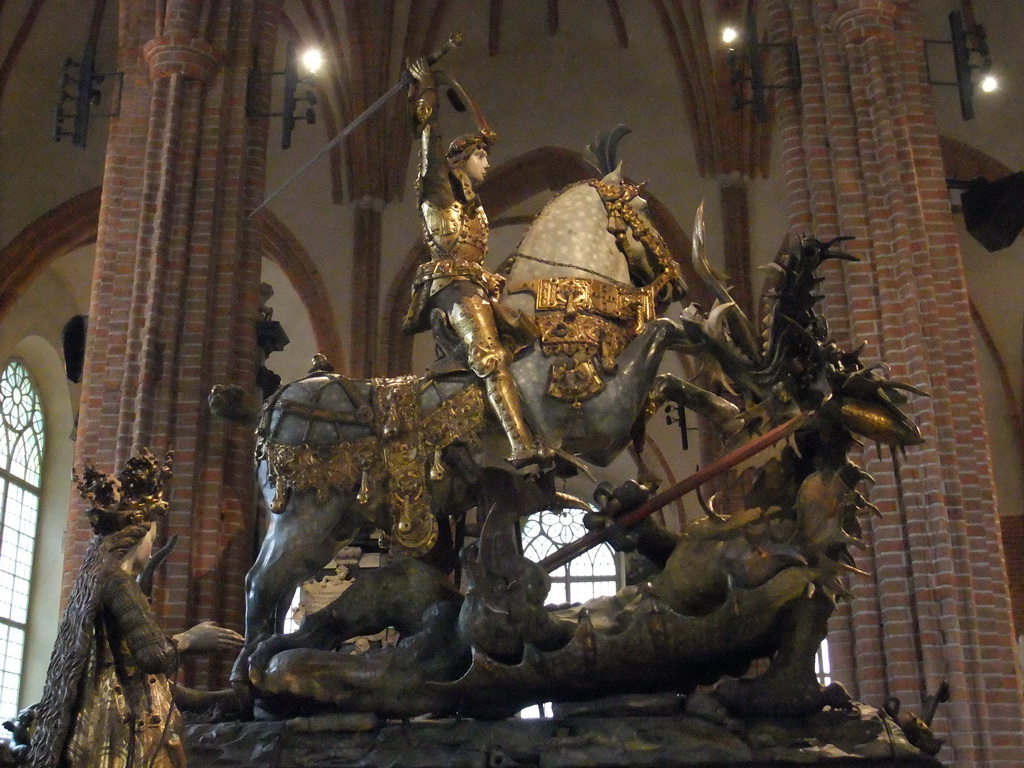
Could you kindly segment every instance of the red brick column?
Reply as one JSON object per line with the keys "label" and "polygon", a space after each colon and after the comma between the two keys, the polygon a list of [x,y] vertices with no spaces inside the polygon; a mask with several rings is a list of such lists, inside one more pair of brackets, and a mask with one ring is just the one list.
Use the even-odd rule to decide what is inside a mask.
{"label": "red brick column", "polygon": [[886,362],[893,377],[930,391],[931,399],[913,398],[908,408],[926,436],[927,444],[910,449],[895,473],[888,455],[880,459],[872,445],[858,459],[876,479],[869,498],[882,510],[882,518],[865,521],[869,550],[857,559],[875,580],[852,579],[855,600],[837,613],[829,636],[834,674],[860,699],[877,705],[893,694],[912,710],[945,679],[952,685],[953,701],[941,708],[935,727],[950,745],[941,757],[956,766],[1019,766],[1022,749],[1022,705],[1013,630],[973,342],[969,330],[967,294],[924,69],[922,37],[913,0],[777,0],[768,7],[772,39],[797,41],[803,86],[798,97],[780,90],[779,115],[791,231],[826,239],[842,234],[855,236],[847,249],[863,261],[852,265],[834,265],[826,271],[826,313],[833,333],[845,347],[866,343],[865,363]]}
{"label": "red brick column", "polygon": [[[208,618],[240,629],[243,618],[243,580],[252,557],[254,536],[251,446],[249,430],[211,419],[205,399],[213,383],[235,382],[254,389],[256,322],[260,268],[260,232],[246,216],[262,199],[266,127],[246,117],[246,80],[252,65],[270,70],[279,3],[268,0],[232,0],[215,4],[178,0],[161,4],[132,0],[121,4],[120,66],[126,74],[120,114],[111,124],[101,208],[76,463],[88,458],[104,469],[117,467],[140,446],[176,452],[166,532],[181,536],[174,555],[165,565],[153,600],[163,626],[171,633]],[[72,505],[65,583],[74,576],[88,531],[77,502]],[[222,680],[230,659],[197,662],[185,677],[202,686]]]}

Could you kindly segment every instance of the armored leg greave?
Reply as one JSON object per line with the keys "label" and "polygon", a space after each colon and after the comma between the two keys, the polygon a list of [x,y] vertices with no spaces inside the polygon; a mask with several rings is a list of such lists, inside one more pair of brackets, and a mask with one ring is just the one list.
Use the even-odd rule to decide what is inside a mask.
{"label": "armored leg greave", "polygon": [[537,451],[532,432],[525,420],[518,390],[509,368],[510,354],[501,343],[494,321],[492,308],[484,298],[476,295],[465,297],[451,309],[450,318],[452,325],[467,347],[470,369],[484,380],[489,403],[508,437],[512,450],[509,459],[514,464],[521,464],[537,458]]}

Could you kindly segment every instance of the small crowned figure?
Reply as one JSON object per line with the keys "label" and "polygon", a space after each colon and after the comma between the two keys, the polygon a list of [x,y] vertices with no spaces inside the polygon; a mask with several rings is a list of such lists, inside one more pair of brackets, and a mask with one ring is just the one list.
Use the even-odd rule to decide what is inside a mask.
{"label": "small crowned figure", "polygon": [[241,646],[240,634],[207,621],[173,637],[166,636],[153,620],[148,599],[135,579],[150,557],[157,521],[169,509],[164,494],[171,472],[171,453],[161,462],[144,448],[113,477],[88,464],[75,480],[83,498],[89,501],[88,519],[94,532],[59,626],[41,701],[36,705],[27,754],[29,768],[178,768],[185,765],[180,715],[174,703],[172,676],[177,669],[180,651],[227,650]]}

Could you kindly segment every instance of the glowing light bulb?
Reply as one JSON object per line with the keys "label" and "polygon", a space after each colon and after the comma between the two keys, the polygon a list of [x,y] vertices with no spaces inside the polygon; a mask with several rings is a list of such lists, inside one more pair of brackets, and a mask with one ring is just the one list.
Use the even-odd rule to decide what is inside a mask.
{"label": "glowing light bulb", "polygon": [[733,43],[738,37],[738,31],[733,26],[727,26],[722,29],[721,36],[724,43],[729,44]]}
{"label": "glowing light bulb", "polygon": [[980,86],[982,91],[986,93],[990,93],[998,89],[999,85],[998,80],[994,75],[988,74],[983,77]]}
{"label": "glowing light bulb", "polygon": [[321,50],[317,48],[309,48],[303,52],[300,59],[303,66],[310,74],[315,74],[323,64],[324,58]]}

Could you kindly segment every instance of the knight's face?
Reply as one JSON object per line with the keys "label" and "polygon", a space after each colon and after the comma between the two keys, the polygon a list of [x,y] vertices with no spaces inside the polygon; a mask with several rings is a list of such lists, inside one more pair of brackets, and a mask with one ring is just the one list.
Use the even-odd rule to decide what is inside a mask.
{"label": "knight's face", "polygon": [[467,176],[474,185],[481,183],[484,179],[489,168],[489,160],[487,151],[483,149],[476,149],[465,162],[464,170]]}

